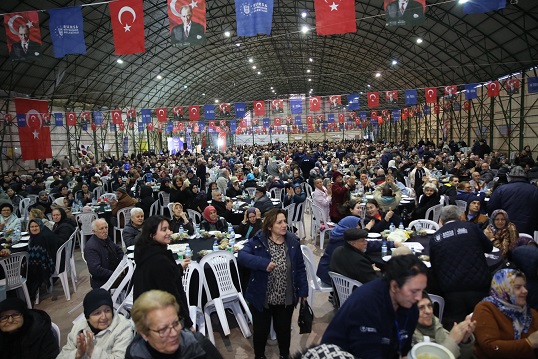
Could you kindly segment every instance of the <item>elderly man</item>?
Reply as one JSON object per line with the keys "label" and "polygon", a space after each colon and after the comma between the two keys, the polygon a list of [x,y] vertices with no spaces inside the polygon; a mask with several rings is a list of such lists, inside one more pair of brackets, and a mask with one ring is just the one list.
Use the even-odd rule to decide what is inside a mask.
{"label": "elderly man", "polygon": [[480,179],[483,180],[486,184],[492,181],[495,176],[495,175],[490,169],[490,165],[486,162],[481,163]]}
{"label": "elderly man", "polygon": [[91,276],[90,283],[92,288],[99,288],[108,280],[122,259],[124,255],[123,251],[108,237],[108,223],[103,219],[97,219],[92,224],[93,234],[86,244],[84,251],[84,259],[86,260],[89,272]]}
{"label": "elderly man", "polygon": [[122,238],[125,245],[127,247],[135,245],[141,233],[145,217],[144,216],[144,212],[142,208],[134,207],[136,208],[132,208],[130,212],[131,218],[129,222],[125,227],[122,233]]}
{"label": "elderly man", "polygon": [[274,207],[271,200],[267,197],[265,188],[263,187],[257,187],[255,192],[254,201],[254,207],[259,209],[262,215],[262,216],[268,211],[274,208]]}
{"label": "elderly man", "polygon": [[233,202],[229,201],[230,202],[223,201],[222,193],[220,189],[212,190],[212,201],[211,205],[216,209],[218,215],[225,218],[230,224],[231,222],[233,213],[232,212]]}
{"label": "elderly man", "polygon": [[229,172],[227,169],[221,169],[221,174],[219,178],[216,181],[217,186],[221,192],[221,193],[225,193],[227,188],[228,188],[229,182],[230,177]]}

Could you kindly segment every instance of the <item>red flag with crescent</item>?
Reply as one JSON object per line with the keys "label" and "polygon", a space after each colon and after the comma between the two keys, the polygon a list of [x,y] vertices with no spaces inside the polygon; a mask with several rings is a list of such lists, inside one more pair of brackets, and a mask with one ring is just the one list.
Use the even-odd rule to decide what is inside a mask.
{"label": "red flag with crescent", "polygon": [[263,116],[265,113],[265,106],[264,101],[255,101],[253,102],[254,114],[256,116]]}
{"label": "red flag with crescent", "polygon": [[77,117],[75,112],[66,112],[66,125],[69,126],[76,126],[76,121]]}
{"label": "red flag with crescent", "polygon": [[501,87],[499,81],[494,81],[489,83],[488,82],[487,87],[488,97],[498,97],[500,94],[500,89]]}
{"label": "red flag with crescent", "polygon": [[6,114],[5,113],[4,119],[6,122],[7,123],[12,124],[14,121],[12,114],[8,114],[10,113]]}
{"label": "red flag with crescent", "polygon": [[409,108],[404,108],[403,111],[403,115],[408,116],[409,116],[410,112]]}
{"label": "red flag with crescent", "polygon": [[147,129],[148,131],[152,131],[154,130],[154,126],[153,123],[148,123],[147,125]]}
{"label": "red flag with crescent", "polygon": [[312,124],[308,124],[307,122],[307,131],[309,132],[313,132],[314,130],[314,128]]}
{"label": "red flag with crescent", "polygon": [[[389,117],[389,111],[385,109],[386,110],[382,110],[382,112],[381,110],[382,116],[387,117]],[[372,113],[374,112],[373,110]]]}
{"label": "red flag with crescent", "polygon": [[425,88],[425,95],[426,103],[436,103],[437,101],[437,88],[435,87]]}
{"label": "red flag with crescent", "polygon": [[199,120],[200,118],[200,113],[199,106],[198,106],[193,105],[189,106],[189,119],[192,120]]}
{"label": "red flag with crescent", "polygon": [[281,126],[281,118],[275,118],[274,121],[274,125],[277,126]]}
{"label": "red flag with crescent", "polygon": [[321,97],[319,96],[313,96],[309,98],[309,110],[312,112],[321,110]]}
{"label": "red flag with crescent", "polygon": [[433,107],[434,113],[435,114],[439,114],[440,112],[440,105],[436,103]]}
{"label": "red flag with crescent", "polygon": [[[29,11],[27,12],[21,12],[6,14],[4,14],[4,23],[6,31],[6,41],[9,52],[13,60],[22,60],[32,58],[34,59],[40,55],[42,51],[41,46],[42,42],[40,33],[40,29],[38,11]],[[27,52],[23,52],[19,30],[20,26],[27,30]]]}
{"label": "red flag with crescent", "polygon": [[82,121],[86,123],[89,123],[91,118],[90,112],[88,111],[83,111],[85,112],[81,112],[80,116]]}
{"label": "red flag with crescent", "polygon": [[259,124],[259,120],[257,118],[253,118],[251,121],[251,122],[253,126],[257,126]]}
{"label": "red flag with crescent", "polygon": [[112,27],[116,55],[124,55],[145,52],[144,35],[144,11],[143,0],[119,0],[109,2]]}
{"label": "red flag with crescent", "polygon": [[159,122],[167,122],[167,109],[163,107],[164,108],[156,108],[155,111],[158,121]]}
{"label": "red flag with crescent", "polygon": [[367,95],[368,103],[368,107],[371,108],[377,108],[379,105],[379,92],[368,92]]}
{"label": "red flag with crescent", "polygon": [[177,126],[179,131],[183,131],[185,130],[185,126],[183,122],[179,122]]}
{"label": "red flag with crescent", "polygon": [[313,116],[306,116],[306,122],[308,126],[311,126],[313,123]]}
{"label": "red flag with crescent", "polygon": [[471,108],[471,102],[472,101],[468,100],[464,102],[464,106],[463,106],[465,111],[469,111]]}
{"label": "red flag with crescent", "polygon": [[17,117],[19,125],[18,129],[22,155],[22,160],[35,160],[39,159],[52,158],[52,154],[50,132],[50,127],[43,125],[43,114],[48,113],[48,101],[35,100],[16,98],[15,102]]}
{"label": "red flag with crescent", "polygon": [[[371,110],[371,118],[375,118],[379,116],[378,115],[377,111],[373,110],[372,112]],[[388,115],[388,110],[387,113]]]}
{"label": "red flag with crescent", "polygon": [[226,120],[220,120],[219,124],[220,124],[221,127],[225,127],[227,124]]}
{"label": "red flag with crescent", "polygon": [[120,131],[124,131],[125,128],[124,123],[120,123],[118,126]]}
{"label": "red flag with crescent", "polygon": [[122,123],[122,111],[120,110],[115,110],[111,111],[112,120],[113,124],[118,124]]}
{"label": "red flag with crescent", "polygon": [[379,125],[383,124],[383,120],[382,116],[377,116],[377,120]]}
{"label": "red flag with crescent", "polygon": [[345,117],[344,113],[339,113],[338,116],[338,122],[341,123],[345,123]]}
{"label": "red flag with crescent", "polygon": [[97,129],[97,124],[95,123],[91,123],[91,129],[92,131],[96,131]]}

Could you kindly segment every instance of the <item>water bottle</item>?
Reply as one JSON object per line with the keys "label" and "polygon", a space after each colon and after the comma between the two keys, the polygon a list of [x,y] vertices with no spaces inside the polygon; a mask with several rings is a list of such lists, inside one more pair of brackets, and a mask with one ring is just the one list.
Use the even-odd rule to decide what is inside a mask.
{"label": "water bottle", "polygon": [[231,223],[229,223],[228,226],[227,232],[229,233],[233,232],[233,227]]}
{"label": "water bottle", "polygon": [[399,227],[398,225],[398,229],[403,230],[404,230],[404,227],[403,222],[400,222]]}
{"label": "water bottle", "polygon": [[385,241],[383,241],[382,244],[381,251],[382,257],[386,256],[387,254],[387,245]]}
{"label": "water bottle", "polygon": [[390,232],[394,232],[395,230],[395,226],[393,222],[391,222],[389,228]]}
{"label": "water bottle", "polygon": [[414,246],[411,246],[410,248],[412,253],[415,254],[415,251]]}
{"label": "water bottle", "polygon": [[179,233],[181,236],[184,232],[183,226],[181,225],[180,225],[179,229]]}
{"label": "water bottle", "polygon": [[222,194],[221,199],[222,197],[222,202],[225,202],[226,199],[224,194]]}
{"label": "water bottle", "polygon": [[21,237],[21,233],[20,229],[17,229],[14,233],[12,237],[12,243],[15,244],[19,242]]}
{"label": "water bottle", "polygon": [[189,245],[187,244],[185,248],[184,254],[184,258],[187,259],[191,258],[192,256],[192,251]]}
{"label": "water bottle", "polygon": [[420,223],[417,223],[415,226],[416,232],[419,233],[422,229],[422,227]]}
{"label": "water bottle", "polygon": [[219,249],[219,247],[216,238],[213,244],[213,251],[218,251]]}
{"label": "water bottle", "polygon": [[243,199],[247,198],[247,194],[246,190],[243,190],[242,195]]}
{"label": "water bottle", "polygon": [[235,233],[233,229],[233,227],[230,233],[229,244],[233,249],[233,247],[235,244]]}
{"label": "water bottle", "polygon": [[197,224],[194,225],[195,232],[195,236],[196,238],[200,238],[200,232],[199,225]]}

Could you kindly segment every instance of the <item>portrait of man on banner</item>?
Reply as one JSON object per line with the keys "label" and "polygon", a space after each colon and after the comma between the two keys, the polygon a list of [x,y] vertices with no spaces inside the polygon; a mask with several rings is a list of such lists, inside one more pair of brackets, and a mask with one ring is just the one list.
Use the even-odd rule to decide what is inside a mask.
{"label": "portrait of man on banner", "polygon": [[384,0],[384,7],[386,14],[386,27],[397,26],[414,26],[421,25],[425,19],[425,0]]}
{"label": "portrait of man on banner", "polygon": [[6,32],[6,41],[11,59],[14,61],[27,60],[33,60],[41,56],[41,38],[39,24],[38,11],[32,11],[30,12],[25,12],[6,14],[4,16],[4,21]]}
{"label": "portrait of man on banner", "polygon": [[168,11],[170,23],[171,39],[171,43],[181,46],[200,45],[205,44],[206,40],[205,32],[206,22],[206,8],[205,1],[191,2],[187,2],[187,0],[168,0]]}

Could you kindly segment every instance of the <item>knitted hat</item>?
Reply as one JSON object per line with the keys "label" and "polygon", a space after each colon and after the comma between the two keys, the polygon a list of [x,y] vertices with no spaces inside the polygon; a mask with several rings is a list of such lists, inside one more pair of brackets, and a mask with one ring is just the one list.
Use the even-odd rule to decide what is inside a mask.
{"label": "knitted hat", "polygon": [[124,193],[122,194],[127,194],[126,188],[122,186],[122,187],[117,188],[115,192]]}
{"label": "knitted hat", "polygon": [[5,312],[3,311],[15,310],[19,312],[25,316],[28,314],[28,309],[26,303],[20,299],[15,297],[11,298],[8,298],[1,302],[0,303],[0,313]]}
{"label": "knitted hat", "polygon": [[338,171],[334,171],[332,174],[332,180],[335,181],[338,176],[339,176],[343,177],[342,173],[341,173]]}
{"label": "knitted hat", "polygon": [[521,166],[514,166],[516,167],[512,168],[509,174],[509,178],[527,178],[527,174],[526,173]]}
{"label": "knitted hat", "polygon": [[309,349],[301,358],[302,359],[351,359],[355,358],[353,355],[345,351],[338,346],[333,344],[322,344]]}
{"label": "knitted hat", "polygon": [[106,305],[113,309],[112,299],[108,291],[102,288],[96,288],[89,292],[85,297],[83,302],[84,312],[85,317],[88,319],[92,312],[93,312],[97,309],[103,305]]}
{"label": "knitted hat", "polygon": [[256,191],[260,192],[264,194],[266,193],[266,191],[265,187],[259,186],[257,188],[256,186]]}

